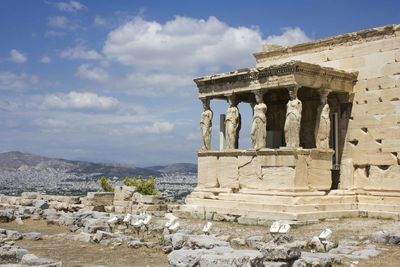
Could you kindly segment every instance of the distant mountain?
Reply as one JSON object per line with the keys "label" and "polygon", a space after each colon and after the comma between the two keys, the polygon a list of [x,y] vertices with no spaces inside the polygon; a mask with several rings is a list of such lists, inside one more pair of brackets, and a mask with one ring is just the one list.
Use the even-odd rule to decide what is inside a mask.
{"label": "distant mountain", "polygon": [[147,167],[147,169],[150,169],[158,172],[170,174],[177,173],[184,173],[197,174],[197,164],[187,163],[174,163],[176,164],[172,164],[161,166],[155,166]]}
{"label": "distant mountain", "polygon": [[154,169],[145,168],[118,166],[109,164],[95,163],[83,161],[76,161],[61,159],[54,159],[32,154],[15,151],[10,152],[0,153],[0,169],[12,171],[21,168],[29,168],[42,169],[51,168],[57,170],[63,170],[67,173],[92,177],[97,178],[101,176],[123,178],[127,176],[136,176],[141,175],[145,177],[150,176],[158,176],[162,173]]}
{"label": "distant mountain", "polygon": [[10,151],[12,152],[0,153],[0,168],[3,169],[17,169],[23,165],[29,166],[32,167],[37,165],[42,162],[50,159],[40,156],[32,154],[24,153],[16,151]]}

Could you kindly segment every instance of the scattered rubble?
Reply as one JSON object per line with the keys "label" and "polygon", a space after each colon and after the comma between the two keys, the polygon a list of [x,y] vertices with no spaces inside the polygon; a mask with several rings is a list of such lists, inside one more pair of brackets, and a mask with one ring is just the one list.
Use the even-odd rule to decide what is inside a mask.
{"label": "scattered rubble", "polygon": [[[37,219],[46,220],[48,224],[67,226],[70,232],[60,235],[66,239],[91,244],[96,244],[113,249],[123,246],[133,249],[147,249],[156,250],[168,254],[169,266],[319,266],[339,265],[344,262],[365,260],[381,254],[380,244],[399,245],[399,232],[397,228],[383,229],[371,235],[370,239],[366,237],[342,239],[337,242],[329,238],[322,239],[318,236],[313,236],[308,239],[304,239],[288,234],[269,235],[267,226],[263,234],[249,231],[246,235],[228,231],[220,232],[214,227],[204,233],[204,224],[197,226],[188,224],[167,212],[165,201],[161,196],[141,196],[133,188],[119,187],[115,193],[90,193],[84,200],[77,197],[48,196],[28,191],[19,198],[0,196],[0,221],[5,222],[13,221],[22,227],[26,219]],[[18,264],[14,266],[63,266],[60,261],[37,257],[15,244],[19,240],[30,240],[39,242],[43,237],[40,232],[20,232],[13,230],[0,229],[0,264]],[[115,212],[115,204],[124,208],[124,213]],[[32,200],[29,206],[23,199]],[[114,212],[106,212],[106,208]],[[176,224],[180,226],[172,229]]]}
{"label": "scattered rubble", "polygon": [[55,260],[45,258],[41,258],[29,253],[27,250],[20,247],[16,245],[14,241],[24,238],[32,240],[40,240],[42,236],[38,233],[24,233],[22,234],[17,231],[11,230],[0,229],[0,264],[18,264],[13,266],[30,266],[53,267],[57,267],[62,266],[62,262]]}

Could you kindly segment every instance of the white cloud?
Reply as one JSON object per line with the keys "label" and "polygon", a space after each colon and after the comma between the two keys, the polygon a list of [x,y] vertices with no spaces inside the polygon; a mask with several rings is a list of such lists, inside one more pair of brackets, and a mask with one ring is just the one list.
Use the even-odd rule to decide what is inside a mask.
{"label": "white cloud", "polygon": [[35,119],[33,122],[34,125],[44,128],[63,128],[68,126],[68,125],[65,121],[57,119],[47,118],[42,118],[40,119]]}
{"label": "white cloud", "polygon": [[52,61],[50,57],[46,56],[43,56],[40,60],[40,62],[44,64],[48,64],[52,62],[50,61]]}
{"label": "white cloud", "polygon": [[232,68],[237,68],[254,65],[254,60],[252,53],[260,51],[264,42],[270,42],[286,46],[312,40],[299,28],[285,28],[283,34],[278,36],[270,36],[264,41],[261,34],[257,27],[231,27],[214,17],[209,17],[207,20],[176,16],[173,20],[168,21],[163,24],[156,21],[150,21],[137,17],[130,21],[126,22],[109,33],[103,48],[103,53],[109,58],[125,65],[134,66],[141,69],[150,70],[176,71],[190,73],[194,73],[203,69],[218,69],[222,66],[228,66]]}
{"label": "white cloud", "polygon": [[127,75],[125,79],[116,84],[124,90],[124,91],[130,94],[142,95],[147,96],[162,96],[174,94],[185,95],[191,95],[195,92],[190,90],[195,88],[193,81],[193,76],[184,73],[180,74],[171,73],[163,72],[132,72]]}
{"label": "white cloud", "polygon": [[96,15],[94,19],[94,25],[97,26],[105,26],[107,22],[108,21],[104,18],[98,15]]}
{"label": "white cloud", "polygon": [[50,27],[62,29],[67,30],[72,30],[72,31],[76,30],[80,28],[79,24],[75,21],[72,21],[68,18],[64,16],[51,16],[53,17],[49,17],[47,22]]}
{"label": "white cloud", "polygon": [[66,12],[75,12],[83,10],[86,10],[87,8],[86,6],[77,1],[70,1],[68,2],[60,2],[52,3],[58,10]]}
{"label": "white cloud", "polygon": [[48,25],[52,27],[59,28],[65,28],[67,27],[69,23],[69,19],[67,17],[63,16],[53,16],[48,18]]}
{"label": "white cloud", "polygon": [[192,133],[194,132],[187,134],[186,139],[188,141],[195,141],[199,142],[200,138],[200,133]]}
{"label": "white cloud", "polygon": [[[132,94],[148,96],[160,96],[172,94],[185,95],[193,95],[195,86],[192,79],[205,73],[220,72],[227,67],[231,69],[254,66],[255,61],[252,53],[261,51],[263,43],[268,42],[283,45],[291,45],[312,40],[298,27],[284,29],[282,35],[269,36],[265,40],[257,27],[232,27],[211,16],[205,20],[178,16],[173,19],[164,23],[160,23],[156,21],[150,21],[137,17],[121,25],[109,33],[102,50],[105,62],[116,62],[128,67],[133,67],[124,78],[117,79],[112,88],[120,89]],[[101,17],[97,17],[99,25],[104,22]]]}
{"label": "white cloud", "polygon": [[155,134],[159,134],[171,132],[174,128],[174,124],[173,124],[169,122],[154,122],[151,126],[147,126],[143,127],[144,133]]}
{"label": "white cloud", "polygon": [[312,39],[307,36],[299,27],[289,27],[281,29],[283,30],[283,31],[282,35],[276,35],[268,36],[268,37],[265,42],[270,44],[274,44],[284,46],[289,46],[297,44],[311,41]]}
{"label": "white cloud", "polygon": [[253,62],[252,52],[261,50],[263,41],[260,32],[256,29],[244,27],[230,27],[213,16],[206,20],[178,16],[174,19],[163,24],[153,21],[147,21],[141,18],[136,18],[126,23],[109,33],[102,52],[111,59],[123,64],[151,70],[160,70],[194,72],[203,67],[226,65],[233,67],[247,66]]}
{"label": "white cloud", "polygon": [[61,93],[59,94],[54,94],[46,95],[43,104],[45,108],[65,109],[80,110],[96,110],[105,111],[110,110],[115,108],[119,105],[119,101],[113,97],[101,96],[94,93],[86,92],[81,93],[73,91],[66,94]]}
{"label": "white cloud", "polygon": [[97,60],[102,58],[102,57],[97,51],[93,50],[86,49],[83,45],[79,45],[78,46],[71,48],[66,49],[62,51],[61,50],[60,56],[61,58],[68,59],[76,59],[93,60]]}
{"label": "white cloud", "polygon": [[64,36],[67,34],[64,32],[62,32],[50,30],[51,31],[46,31],[45,36],[46,37],[59,37]]}
{"label": "white cloud", "polygon": [[80,77],[85,79],[94,81],[99,82],[104,82],[108,80],[108,74],[104,69],[97,67],[93,67],[91,68],[89,64],[83,64],[79,66],[76,72],[76,75]]}
{"label": "white cloud", "polygon": [[8,72],[0,71],[0,90],[9,90],[24,91],[32,89],[38,84],[39,80],[38,76],[33,75],[29,75],[25,73],[17,74],[10,72]]}
{"label": "white cloud", "polygon": [[26,56],[17,50],[16,49],[12,49],[10,52],[10,60],[16,63],[24,63],[28,61],[26,60],[28,60]]}

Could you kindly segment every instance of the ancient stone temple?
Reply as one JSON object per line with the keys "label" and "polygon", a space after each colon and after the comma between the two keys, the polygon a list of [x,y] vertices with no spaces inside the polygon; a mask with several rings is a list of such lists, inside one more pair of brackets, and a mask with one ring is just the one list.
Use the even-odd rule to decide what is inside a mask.
{"label": "ancient stone temple", "polygon": [[[379,217],[400,219],[400,25],[392,25],[333,37],[286,48],[267,44],[260,53],[255,53],[256,67],[240,69],[232,72],[212,75],[195,79],[204,108],[201,118],[202,147],[198,154],[198,184],[179,213],[202,218],[230,220],[241,223],[260,224],[276,219],[299,220],[310,220],[334,217]],[[211,127],[219,123],[213,123],[212,102],[219,99],[227,101],[227,111],[220,126],[223,139],[219,150],[212,150],[210,143]],[[241,116],[237,105],[242,102],[247,103],[253,108],[251,134],[252,146],[247,149],[239,149]]]}

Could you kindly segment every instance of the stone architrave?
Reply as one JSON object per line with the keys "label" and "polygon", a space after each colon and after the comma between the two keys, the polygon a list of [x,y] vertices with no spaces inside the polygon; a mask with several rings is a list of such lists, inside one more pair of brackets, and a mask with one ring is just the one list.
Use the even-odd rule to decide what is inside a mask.
{"label": "stone architrave", "polygon": [[301,123],[302,103],[297,97],[297,87],[293,87],[289,89],[289,95],[290,99],[287,105],[286,118],[284,128],[286,147],[296,148],[300,146],[300,131]]}
{"label": "stone architrave", "polygon": [[201,115],[201,119],[200,123],[202,142],[202,146],[201,150],[210,150],[211,148],[211,133],[212,125],[213,113],[210,108],[210,103],[209,99],[202,99],[203,105],[204,110]]}
{"label": "stone architrave", "polygon": [[256,92],[255,95],[256,100],[256,104],[253,109],[253,119],[251,131],[251,136],[253,148],[257,150],[266,147],[266,133],[267,119],[266,117],[267,107],[265,103],[263,103],[263,98],[261,92]]}
{"label": "stone architrave", "polygon": [[226,147],[228,149],[234,149],[238,148],[238,135],[240,127],[240,116],[238,108],[237,108],[235,100],[233,96],[229,96],[228,101],[230,106],[226,112],[225,125]]}

